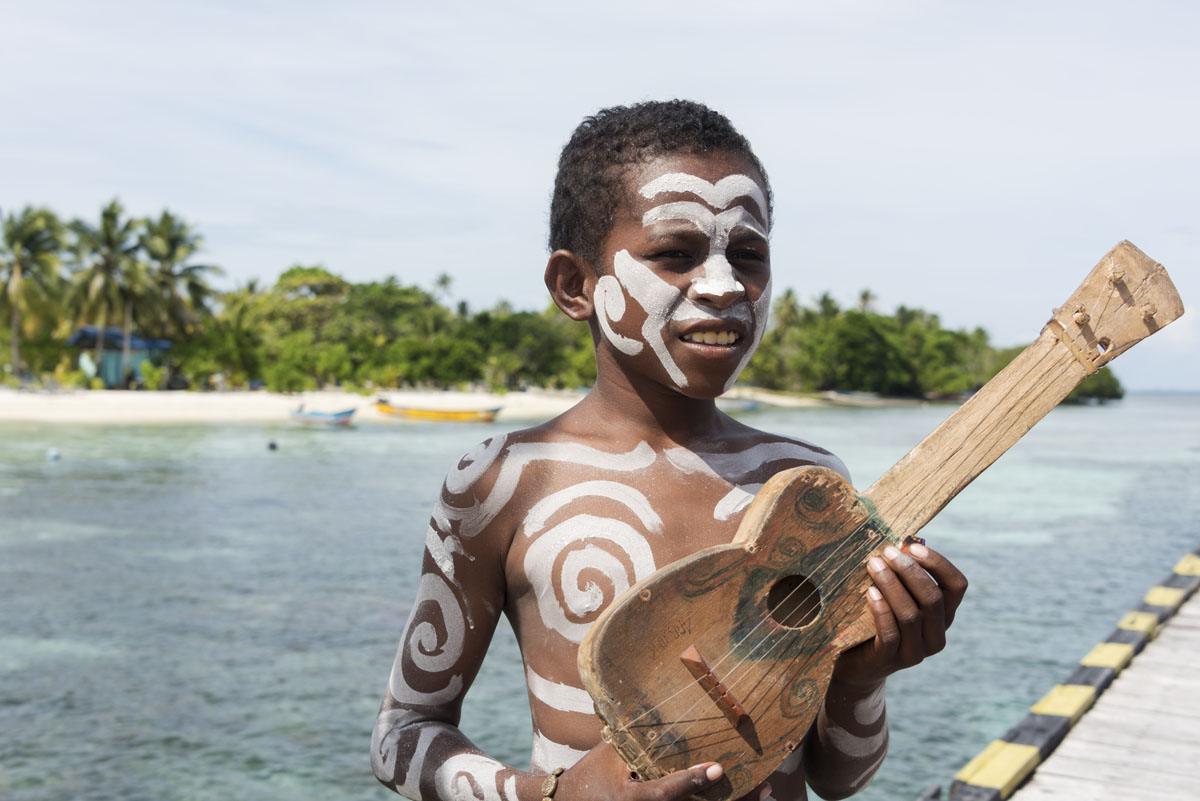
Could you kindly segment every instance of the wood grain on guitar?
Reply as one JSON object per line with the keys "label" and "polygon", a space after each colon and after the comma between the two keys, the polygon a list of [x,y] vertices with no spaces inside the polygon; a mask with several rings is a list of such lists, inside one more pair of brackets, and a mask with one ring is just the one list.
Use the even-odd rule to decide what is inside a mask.
{"label": "wood grain on guitar", "polygon": [[659,570],[620,597],[591,628],[578,652],[581,676],[605,725],[604,734],[639,777],[652,778],[705,761],[720,761],[726,776],[701,796],[714,801],[740,797],[762,782],[801,742],[817,713],[839,652],[874,637],[873,621],[863,599],[869,580],[864,563],[889,542],[901,545],[1060,402],[1085,377],[1183,314],[1183,305],[1165,269],[1128,242],[1121,242],[1103,258],[1064,305],[1058,308],[1035,341],[861,496],[834,471],[813,466],[779,472],[764,485],[749,508],[732,543],[705,549]]}

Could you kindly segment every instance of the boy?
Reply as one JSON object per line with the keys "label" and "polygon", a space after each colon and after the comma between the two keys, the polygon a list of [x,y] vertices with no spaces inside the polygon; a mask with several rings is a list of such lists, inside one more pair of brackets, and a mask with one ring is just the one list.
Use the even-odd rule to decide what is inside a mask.
{"label": "boy", "polygon": [[[606,109],[581,123],[562,152],[554,190],[546,284],[558,308],[574,320],[588,321],[596,345],[597,381],[581,403],[548,424],[483,441],[452,467],[432,515],[419,591],[403,635],[372,742],[373,768],[379,780],[409,798],[536,801],[551,770],[566,769],[547,789],[557,801],[683,799],[719,780],[724,767],[710,762],[654,781],[635,782],[612,748],[600,741],[600,724],[577,673],[576,650],[590,623],[626,588],[660,567],[704,547],[730,541],[754,492],[773,472],[812,463],[846,473],[841,460],[815,445],[758,432],[718,412],[713,399],[733,385],[765,331],[770,298],[770,192],[764,171],[745,140],[723,116],[696,103],[672,101]],[[946,559],[919,545],[871,559],[868,597],[879,635],[841,657],[821,711],[802,748],[758,790],[759,798],[803,799],[806,781],[824,798],[842,798],[864,787],[887,752],[883,686],[885,676],[939,650],[967,583]],[[476,674],[501,611],[509,616],[523,653],[535,733],[531,772],[506,766],[478,751],[457,727],[462,698]]]}

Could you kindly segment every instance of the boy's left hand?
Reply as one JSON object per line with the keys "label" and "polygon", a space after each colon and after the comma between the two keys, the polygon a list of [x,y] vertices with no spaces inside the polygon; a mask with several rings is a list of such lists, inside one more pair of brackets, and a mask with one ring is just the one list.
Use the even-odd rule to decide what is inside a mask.
{"label": "boy's left hand", "polygon": [[924,545],[913,544],[906,547],[907,554],[891,546],[884,550],[884,558],[872,557],[868,562],[868,571],[874,583],[868,590],[867,600],[874,617],[877,633],[874,639],[843,652],[839,657],[833,675],[835,682],[864,685],[880,682],[889,674],[920,663],[926,656],[939,652],[945,645],[945,635],[967,588],[967,579],[949,560]]}

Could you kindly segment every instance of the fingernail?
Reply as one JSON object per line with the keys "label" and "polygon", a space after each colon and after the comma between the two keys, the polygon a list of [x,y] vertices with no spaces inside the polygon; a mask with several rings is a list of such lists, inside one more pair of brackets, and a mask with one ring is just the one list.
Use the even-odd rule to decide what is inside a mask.
{"label": "fingernail", "polygon": [[901,552],[893,546],[890,545],[884,548],[884,554],[889,560],[902,567],[909,565],[912,561],[911,557]]}
{"label": "fingernail", "polygon": [[877,588],[873,586],[868,586],[867,591],[868,597],[873,601],[881,601],[883,597],[881,593]]}
{"label": "fingernail", "polygon": [[919,543],[913,543],[908,547],[909,552],[919,558],[925,558],[929,556],[929,551],[925,546]]}
{"label": "fingernail", "polygon": [[707,768],[705,772],[705,776],[710,782],[714,782],[721,778],[724,772],[722,766],[719,764],[714,763]]}
{"label": "fingernail", "polygon": [[873,556],[868,561],[868,568],[871,572],[878,573],[882,572],[886,569],[886,565],[883,560],[878,557]]}

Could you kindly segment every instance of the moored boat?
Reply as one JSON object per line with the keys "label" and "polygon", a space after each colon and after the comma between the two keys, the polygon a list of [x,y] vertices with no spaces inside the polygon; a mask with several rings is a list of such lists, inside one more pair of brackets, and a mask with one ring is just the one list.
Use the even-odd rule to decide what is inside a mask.
{"label": "moored boat", "polygon": [[494,421],[502,406],[454,409],[423,406],[401,406],[393,404],[385,398],[378,398],[375,403],[375,409],[384,415],[420,421],[445,422],[489,422]]}
{"label": "moored boat", "polygon": [[291,411],[290,416],[294,421],[308,425],[343,426],[349,426],[357,409],[352,408],[331,412],[305,409],[304,403],[300,405]]}

